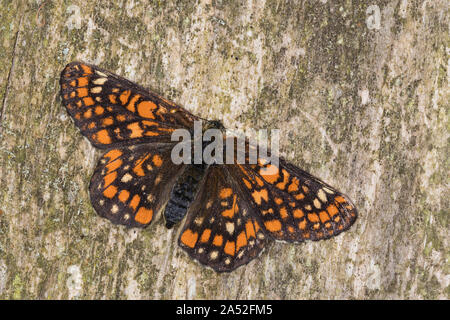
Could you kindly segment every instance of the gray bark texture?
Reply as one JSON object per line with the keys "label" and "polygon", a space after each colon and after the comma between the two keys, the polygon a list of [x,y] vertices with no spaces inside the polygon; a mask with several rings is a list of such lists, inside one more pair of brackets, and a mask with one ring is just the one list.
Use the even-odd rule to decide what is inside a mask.
{"label": "gray bark texture", "polygon": [[[19,1],[0,0],[0,299],[420,299],[449,299],[449,114],[450,58],[448,0],[374,0],[230,1],[226,0],[132,1]],[[66,64],[76,59],[95,64],[160,93],[203,118],[222,119],[226,127],[236,129],[280,128],[280,153],[290,161],[350,196],[359,210],[359,218],[350,230],[330,240],[297,244],[271,242],[253,262],[230,273],[219,274],[196,263],[177,246],[177,228],[167,231],[161,219],[144,230],[113,225],[96,214],[88,198],[88,183],[101,152],[93,148],[74,125],[59,98],[59,75]]]}

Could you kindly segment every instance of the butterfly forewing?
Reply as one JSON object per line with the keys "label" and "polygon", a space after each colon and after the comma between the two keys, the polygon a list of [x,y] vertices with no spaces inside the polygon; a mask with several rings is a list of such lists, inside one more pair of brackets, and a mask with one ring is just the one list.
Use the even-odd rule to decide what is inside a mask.
{"label": "butterfly forewing", "polygon": [[117,224],[121,224],[132,227],[141,227],[149,225],[156,214],[166,202],[171,189],[177,177],[183,169],[183,165],[174,165],[170,159],[171,145],[142,145],[135,147],[129,147],[118,149],[113,149],[102,156],[96,168],[90,183],[90,193],[91,201],[98,214]]}
{"label": "butterfly forewing", "polygon": [[160,97],[156,94],[114,74],[94,66],[78,62],[74,62],[67,65],[63,71],[60,80],[62,101],[68,111],[81,131],[95,147],[104,148],[118,147],[124,145],[134,145],[140,143],[163,142],[170,142],[170,137],[173,131],[178,128],[192,129],[194,120],[199,119],[184,109],[171,102]]}

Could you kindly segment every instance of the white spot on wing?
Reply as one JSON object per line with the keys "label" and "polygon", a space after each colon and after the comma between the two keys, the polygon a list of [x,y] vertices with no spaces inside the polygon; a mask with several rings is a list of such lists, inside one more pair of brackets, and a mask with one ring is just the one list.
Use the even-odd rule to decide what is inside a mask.
{"label": "white spot on wing", "polygon": [[103,85],[107,80],[107,78],[99,78],[92,81],[92,82],[97,85]]}
{"label": "white spot on wing", "polygon": [[123,182],[126,183],[132,180],[132,178],[133,178],[131,174],[127,173],[121,178],[122,183]]}

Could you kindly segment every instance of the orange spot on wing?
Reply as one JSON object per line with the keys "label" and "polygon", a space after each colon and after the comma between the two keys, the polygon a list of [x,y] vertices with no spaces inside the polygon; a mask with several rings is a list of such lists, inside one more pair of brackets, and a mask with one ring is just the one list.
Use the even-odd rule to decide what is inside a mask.
{"label": "orange spot on wing", "polygon": [[279,205],[283,203],[283,199],[278,197],[275,197],[274,199],[275,203]]}
{"label": "orange spot on wing", "polygon": [[82,77],[78,78],[78,85],[79,87],[83,87],[88,85],[88,78],[86,77]]}
{"label": "orange spot on wing", "polygon": [[329,205],[327,208],[327,210],[330,216],[332,217],[338,213],[339,212],[338,208],[334,205]]}
{"label": "orange spot on wing", "polygon": [[138,160],[136,165],[133,169],[133,171],[137,174],[135,175],[141,176],[145,176],[144,170],[142,168],[143,163],[152,155],[148,154],[147,155],[139,160]]}
{"label": "orange spot on wing", "polygon": [[136,210],[137,207],[140,201],[140,196],[136,194],[136,196],[135,194],[130,202],[129,206],[134,210]]}
{"label": "orange spot on wing", "polygon": [[82,88],[77,88],[77,94],[79,98],[85,97],[88,96],[88,89],[84,87]]}
{"label": "orange spot on wing", "polygon": [[92,70],[89,66],[82,64],[81,65],[82,70],[83,68],[84,73],[88,75],[91,74],[92,74]]}
{"label": "orange spot on wing", "polygon": [[92,136],[93,140],[94,140],[102,144],[110,144],[111,142],[111,138],[109,135],[108,131],[105,129],[98,131],[97,133]]}
{"label": "orange spot on wing", "polygon": [[142,123],[143,125],[148,126],[157,126],[160,125],[156,122],[147,120],[143,120]]}
{"label": "orange spot on wing", "polygon": [[293,212],[294,218],[302,218],[304,215],[303,211],[300,209],[295,209]]}
{"label": "orange spot on wing", "polygon": [[198,233],[191,232],[193,231],[189,229],[188,229],[184,231],[180,239],[183,244],[191,248],[194,248],[198,238]]}
{"label": "orange spot on wing", "polygon": [[114,197],[117,192],[117,187],[116,187],[112,185],[110,185],[110,186],[106,188],[103,192],[103,195],[108,198],[111,199]]}
{"label": "orange spot on wing", "polygon": [[137,101],[140,97],[140,96],[141,95],[137,94],[132,97],[132,98],[129,102],[127,106],[127,109],[131,111],[131,112],[135,112],[136,108],[135,109],[135,105]]}
{"label": "orange spot on wing", "polygon": [[288,187],[288,192],[292,193],[290,192],[298,191],[299,184],[299,180],[298,179],[294,177],[292,180],[292,182]]}
{"label": "orange spot on wing", "polygon": [[341,196],[337,196],[335,199],[335,201],[337,201],[339,203],[343,203],[347,202],[346,199]]}
{"label": "orange spot on wing", "polygon": [[224,248],[224,252],[229,255],[234,256],[235,252],[235,242],[233,241],[227,241],[227,243],[226,243]]}
{"label": "orange spot on wing", "polygon": [[111,103],[116,104],[117,104],[116,95],[111,94],[108,96]]}
{"label": "orange spot on wing", "polygon": [[128,199],[130,195],[129,191],[125,190],[122,190],[119,194],[119,196],[118,197],[121,202],[125,203]]}
{"label": "orange spot on wing", "polygon": [[301,200],[305,198],[305,195],[302,193],[296,195],[293,197],[297,200]]}
{"label": "orange spot on wing", "polygon": [[306,227],[306,223],[307,225],[306,219],[305,219],[298,224],[298,225],[301,230],[304,230]]}
{"label": "orange spot on wing", "polygon": [[153,210],[142,207],[140,207],[135,217],[135,221],[142,224],[148,224],[152,219],[153,214]]}
{"label": "orange spot on wing", "polygon": [[314,223],[317,222],[319,222],[319,217],[316,215],[318,214],[312,213],[307,215],[309,220],[310,221]]}
{"label": "orange spot on wing", "polygon": [[139,125],[139,123],[137,122],[135,122],[130,124],[126,127],[130,130],[131,130],[130,138],[138,138],[143,136],[143,131]]}
{"label": "orange spot on wing", "polygon": [[104,108],[100,106],[96,106],[94,111],[96,115],[100,115],[104,113]]}
{"label": "orange spot on wing", "polygon": [[289,176],[290,176],[288,172],[284,169],[282,169],[283,178],[283,182],[281,182],[277,184],[276,183],[276,187],[282,190],[284,190],[289,180]]}
{"label": "orange spot on wing", "polygon": [[83,100],[83,101],[85,105],[85,106],[89,106],[94,105],[94,100],[90,97],[85,97]]}
{"label": "orange spot on wing", "polygon": [[205,229],[202,234],[200,240],[203,243],[207,242],[209,240],[211,233],[211,229]]}
{"label": "orange spot on wing", "polygon": [[259,178],[260,177],[255,176],[255,179],[257,183],[260,187],[264,185],[263,181]]}
{"label": "orange spot on wing", "polygon": [[89,119],[92,115],[92,109],[88,109],[83,115],[84,118]]}
{"label": "orange spot on wing", "polygon": [[112,171],[117,170],[117,168],[119,168],[122,164],[123,163],[122,160],[118,159],[116,160],[111,162],[106,165],[107,170],[108,168],[108,173],[110,173]]}
{"label": "orange spot on wing", "polygon": [[222,246],[223,242],[223,237],[220,235],[216,235],[213,240],[213,245],[218,246],[218,247]]}
{"label": "orange spot on wing", "polygon": [[281,224],[279,220],[273,219],[275,220],[271,220],[264,222],[264,224],[267,230],[271,232],[276,232],[281,230]]}
{"label": "orange spot on wing", "polygon": [[221,189],[219,194],[220,198],[224,199],[230,197],[232,194],[232,189],[230,188],[223,188]]}
{"label": "orange spot on wing", "polygon": [[123,106],[124,105],[125,105],[128,100],[131,93],[131,91],[129,90],[125,90],[120,96],[119,98]]}
{"label": "orange spot on wing", "polygon": [[243,231],[238,235],[236,243],[236,252],[238,252],[240,248],[246,246],[247,244],[247,239],[245,233],[245,231]]}
{"label": "orange spot on wing", "polygon": [[286,219],[288,216],[287,211],[285,207],[282,207],[280,210],[280,216],[284,219]]}
{"label": "orange spot on wing", "polygon": [[154,155],[152,160],[153,164],[157,167],[161,167],[161,166],[163,162],[163,161],[159,155]]}
{"label": "orange spot on wing", "polygon": [[247,179],[243,178],[242,179],[244,183],[248,189],[252,189],[252,185],[251,184]]}
{"label": "orange spot on wing", "polygon": [[176,129],[170,128],[164,128],[161,127],[157,128],[159,131],[168,132],[172,132]]}
{"label": "orange spot on wing", "polygon": [[255,233],[254,226],[251,220],[250,220],[246,223],[245,227],[247,236],[247,238],[254,237],[255,237]]}
{"label": "orange spot on wing", "polygon": [[105,126],[109,126],[113,124],[114,122],[113,118],[111,117],[107,117],[109,118],[106,118],[102,120],[102,124]]}
{"label": "orange spot on wing", "polygon": [[260,227],[257,221],[254,221],[255,229],[256,232],[258,232],[260,228]]}
{"label": "orange spot on wing", "polygon": [[105,158],[109,158],[109,162],[111,162],[119,157],[123,154],[122,151],[121,151],[117,149],[114,149],[106,153],[103,157]]}
{"label": "orange spot on wing", "polygon": [[159,136],[160,134],[160,133],[149,131],[147,131],[143,134],[146,136]]}
{"label": "orange spot on wing", "polygon": [[234,215],[238,210],[238,206],[236,202],[237,198],[237,197],[235,194],[233,197],[233,203],[231,209],[224,210],[222,213],[222,216],[229,218],[232,218]]}
{"label": "orange spot on wing", "polygon": [[330,220],[330,218],[326,212],[325,211],[321,211],[319,214],[320,219],[322,223],[326,222],[326,221]]}
{"label": "orange spot on wing", "polygon": [[117,171],[113,171],[115,172],[112,172],[108,174],[104,177],[104,187],[106,187],[110,185],[110,184],[116,180],[117,176]]}
{"label": "orange spot on wing", "polygon": [[263,189],[259,191],[255,190],[252,194],[252,196],[255,202],[259,205],[261,205],[261,200],[264,199],[267,203],[268,199],[268,194],[267,189]]}
{"label": "orange spot on wing", "polygon": [[157,107],[156,104],[150,101],[143,101],[139,103],[137,109],[140,116],[147,118],[155,119],[153,112]]}

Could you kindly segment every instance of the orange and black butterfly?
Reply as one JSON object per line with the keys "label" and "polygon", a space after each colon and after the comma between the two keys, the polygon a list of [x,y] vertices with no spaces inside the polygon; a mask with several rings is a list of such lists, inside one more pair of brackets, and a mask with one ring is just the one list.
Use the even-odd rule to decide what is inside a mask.
{"label": "orange and black butterfly", "polygon": [[[195,121],[201,119],[172,102],[123,78],[95,66],[79,62],[74,62],[67,65],[62,72],[60,80],[62,102],[84,136],[96,147],[107,151],[99,161],[90,183],[90,195],[93,206],[100,216],[107,218],[112,222],[130,227],[147,227],[158,213],[162,211],[168,229],[185,219],[179,238],[179,244],[191,257],[219,272],[231,271],[255,258],[269,240],[281,240],[291,242],[326,239],[339,234],[349,228],[356,220],[357,210],[348,197],[306,172],[280,158],[278,167],[260,158],[256,164],[174,164],[171,159],[171,152],[176,142],[171,141],[171,134],[177,129],[192,130]],[[205,128],[217,128],[225,131],[219,121],[207,121]]]}

